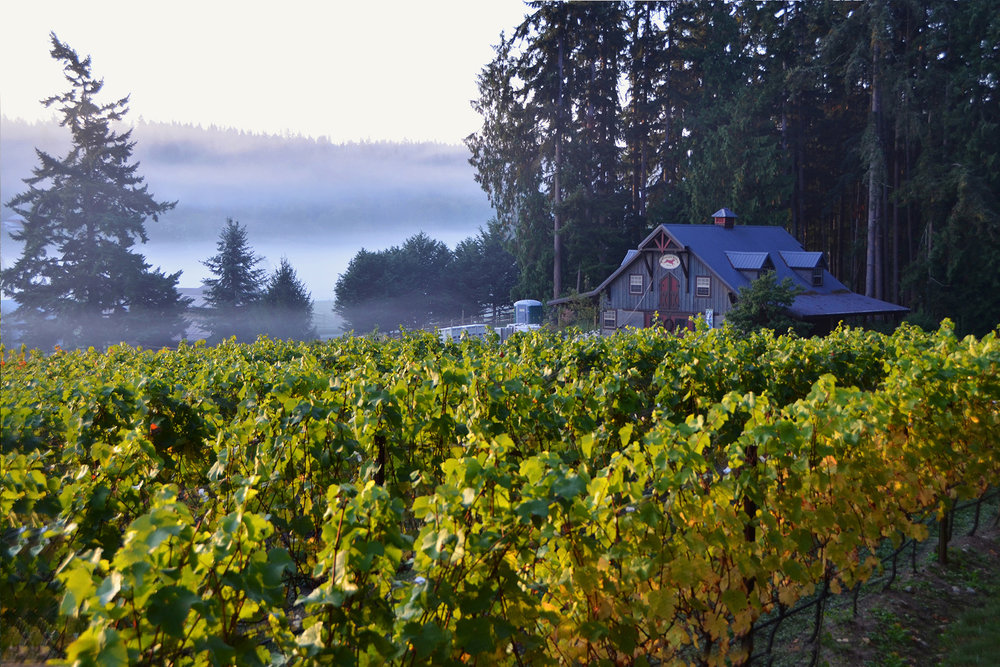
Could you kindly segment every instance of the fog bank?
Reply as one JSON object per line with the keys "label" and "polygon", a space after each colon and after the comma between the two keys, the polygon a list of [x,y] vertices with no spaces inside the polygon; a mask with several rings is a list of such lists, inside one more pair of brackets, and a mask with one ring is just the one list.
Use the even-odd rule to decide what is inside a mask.
{"label": "fog bank", "polygon": [[[183,270],[179,285],[193,288],[209,275],[201,261],[216,253],[215,241],[229,216],[246,226],[249,241],[257,254],[265,257],[269,272],[286,256],[315,299],[332,299],[336,279],[359,249],[380,250],[399,243],[421,231],[451,247],[484,227],[493,214],[484,194],[475,182],[465,146],[425,143],[369,143],[335,144],[307,138],[247,134],[235,130],[140,122],[133,128],[134,158],[140,162],[139,173],[157,200],[178,202],[176,207],[157,222],[146,221],[150,242],[137,248],[153,266],[170,273]],[[38,164],[35,147],[61,158],[69,148],[68,132],[54,123],[29,123],[4,117],[0,119],[0,194],[2,201],[3,238],[0,242],[0,261],[5,268],[19,255],[20,247],[6,234],[18,224],[6,202],[26,188],[23,181]]]}

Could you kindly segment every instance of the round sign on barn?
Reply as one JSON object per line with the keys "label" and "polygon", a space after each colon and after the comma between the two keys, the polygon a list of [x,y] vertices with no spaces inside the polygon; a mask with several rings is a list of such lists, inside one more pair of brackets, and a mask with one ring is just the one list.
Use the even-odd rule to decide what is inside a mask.
{"label": "round sign on barn", "polygon": [[661,255],[659,259],[659,263],[661,267],[667,270],[671,270],[677,268],[680,264],[680,259],[676,254],[670,253]]}

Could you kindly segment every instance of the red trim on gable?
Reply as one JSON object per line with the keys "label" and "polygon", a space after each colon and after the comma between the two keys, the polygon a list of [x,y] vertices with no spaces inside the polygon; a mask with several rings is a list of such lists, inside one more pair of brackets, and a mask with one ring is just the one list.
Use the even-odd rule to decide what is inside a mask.
{"label": "red trim on gable", "polygon": [[681,249],[670,237],[663,229],[655,230],[653,237],[647,239],[645,243],[640,244],[640,250],[651,246],[661,253],[672,249],[677,250]]}

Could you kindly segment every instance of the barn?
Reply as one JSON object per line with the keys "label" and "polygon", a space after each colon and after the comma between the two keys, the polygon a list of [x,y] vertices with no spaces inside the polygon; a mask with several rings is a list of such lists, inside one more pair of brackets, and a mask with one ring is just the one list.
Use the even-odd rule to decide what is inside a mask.
{"label": "barn", "polygon": [[[735,303],[740,290],[767,271],[774,271],[779,281],[788,278],[802,289],[789,310],[794,317],[813,323],[813,333],[826,333],[840,322],[880,316],[900,316],[908,312],[907,308],[852,292],[829,272],[823,253],[806,251],[785,229],[775,226],[736,225],[736,213],[724,207],[713,215],[713,224],[665,224],[657,226],[634,250],[629,250],[620,266],[594,290],[579,296],[590,300],[597,306],[602,334],[608,334],[625,327],[641,328],[659,325],[672,329],[693,327],[692,316],[702,317],[711,327],[721,327],[728,311]],[[547,305],[559,307],[570,302],[571,297],[549,301]]]}

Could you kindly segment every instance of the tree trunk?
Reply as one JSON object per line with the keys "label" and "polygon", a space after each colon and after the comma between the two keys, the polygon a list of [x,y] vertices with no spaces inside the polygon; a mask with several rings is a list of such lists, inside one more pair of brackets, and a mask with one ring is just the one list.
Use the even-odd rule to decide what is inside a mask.
{"label": "tree trunk", "polygon": [[553,298],[560,298],[562,291],[562,278],[561,274],[562,254],[561,225],[561,191],[560,180],[561,158],[561,136],[563,117],[563,48],[562,36],[560,36],[558,51],[558,60],[559,92],[557,101],[554,158],[553,193],[553,251]]}
{"label": "tree trunk", "polygon": [[881,142],[881,112],[879,63],[881,50],[878,42],[874,40],[872,62],[873,67],[870,121],[873,135],[869,161],[866,253],[865,296],[879,298],[882,294],[882,259],[881,236],[882,200],[881,191],[884,160]]}

